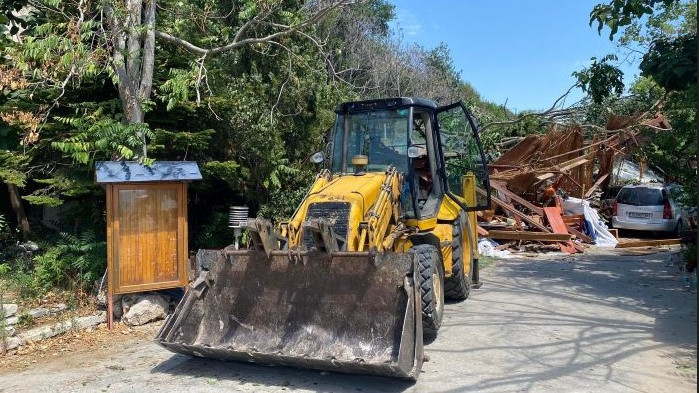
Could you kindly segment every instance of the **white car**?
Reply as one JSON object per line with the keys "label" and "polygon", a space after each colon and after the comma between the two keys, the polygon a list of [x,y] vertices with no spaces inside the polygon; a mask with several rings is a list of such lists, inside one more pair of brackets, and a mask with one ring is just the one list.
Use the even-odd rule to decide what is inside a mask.
{"label": "white car", "polygon": [[621,188],[612,206],[612,224],[613,228],[647,231],[659,231],[680,234],[685,228],[689,228],[686,209],[674,199],[681,191],[681,187],[673,184],[667,185],[656,183],[647,183],[649,184],[628,185]]}

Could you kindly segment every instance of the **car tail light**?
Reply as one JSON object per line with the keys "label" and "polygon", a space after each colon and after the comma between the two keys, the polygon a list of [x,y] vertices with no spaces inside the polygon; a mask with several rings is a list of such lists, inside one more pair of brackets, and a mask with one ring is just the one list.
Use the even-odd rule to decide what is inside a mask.
{"label": "car tail light", "polygon": [[616,199],[612,204],[612,214],[613,216],[617,216],[617,211],[618,205]]}
{"label": "car tail light", "polygon": [[663,214],[663,219],[672,219],[672,208],[668,200],[664,203]]}

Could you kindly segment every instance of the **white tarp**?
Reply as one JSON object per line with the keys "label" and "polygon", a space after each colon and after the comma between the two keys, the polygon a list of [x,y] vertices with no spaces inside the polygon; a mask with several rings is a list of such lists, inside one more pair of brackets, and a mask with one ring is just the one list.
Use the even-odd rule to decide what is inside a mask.
{"label": "white tarp", "polygon": [[563,200],[562,207],[565,214],[570,215],[583,215],[585,220],[590,228],[592,233],[589,233],[594,240],[596,245],[602,247],[615,247],[618,242],[616,238],[608,231],[606,226],[602,221],[597,212],[594,208],[590,207],[589,202],[577,198],[569,197]]}
{"label": "white tarp", "polygon": [[481,238],[478,242],[478,250],[480,255],[483,256],[493,257],[506,259],[511,258],[514,256],[507,250],[497,250],[496,247],[499,244],[488,238]]}

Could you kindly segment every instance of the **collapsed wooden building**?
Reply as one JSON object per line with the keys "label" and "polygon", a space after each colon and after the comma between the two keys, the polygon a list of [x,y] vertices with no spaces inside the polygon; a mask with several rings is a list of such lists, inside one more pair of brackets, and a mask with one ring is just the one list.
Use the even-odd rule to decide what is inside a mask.
{"label": "collapsed wooden building", "polygon": [[643,143],[645,130],[667,130],[671,127],[661,113],[645,121],[636,117],[611,116],[605,127],[585,141],[583,129],[578,125],[562,126],[552,126],[546,134],[526,136],[489,165],[491,184],[493,191],[493,210],[480,215],[481,234],[501,242],[509,242],[500,247],[509,248],[514,241],[519,245],[526,243],[535,250],[558,248],[563,251],[571,253],[583,251],[586,244],[595,244],[595,237],[583,215],[566,213],[563,205],[566,200],[593,200],[596,207],[604,207],[599,202],[599,198],[613,179],[615,164]]}

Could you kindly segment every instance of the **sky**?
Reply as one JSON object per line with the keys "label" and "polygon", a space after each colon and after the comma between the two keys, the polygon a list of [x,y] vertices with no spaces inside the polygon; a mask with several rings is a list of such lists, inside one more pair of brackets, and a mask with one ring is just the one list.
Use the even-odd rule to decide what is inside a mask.
{"label": "sky", "polygon": [[[611,53],[617,54],[621,60],[626,58],[608,38],[608,29],[598,35],[596,25],[589,26],[589,13],[601,0],[458,0],[390,0],[395,6],[396,19],[392,22],[393,29],[401,34],[405,42],[414,42],[426,48],[434,48],[443,41],[450,49],[456,70],[461,71],[462,79],[472,84],[484,100],[503,105],[515,111],[547,109],[576,82],[571,74],[590,64],[590,57],[600,58]],[[630,83],[638,73],[638,57],[621,63],[625,84]],[[571,104],[584,96],[581,89],[574,89],[566,100]]]}

